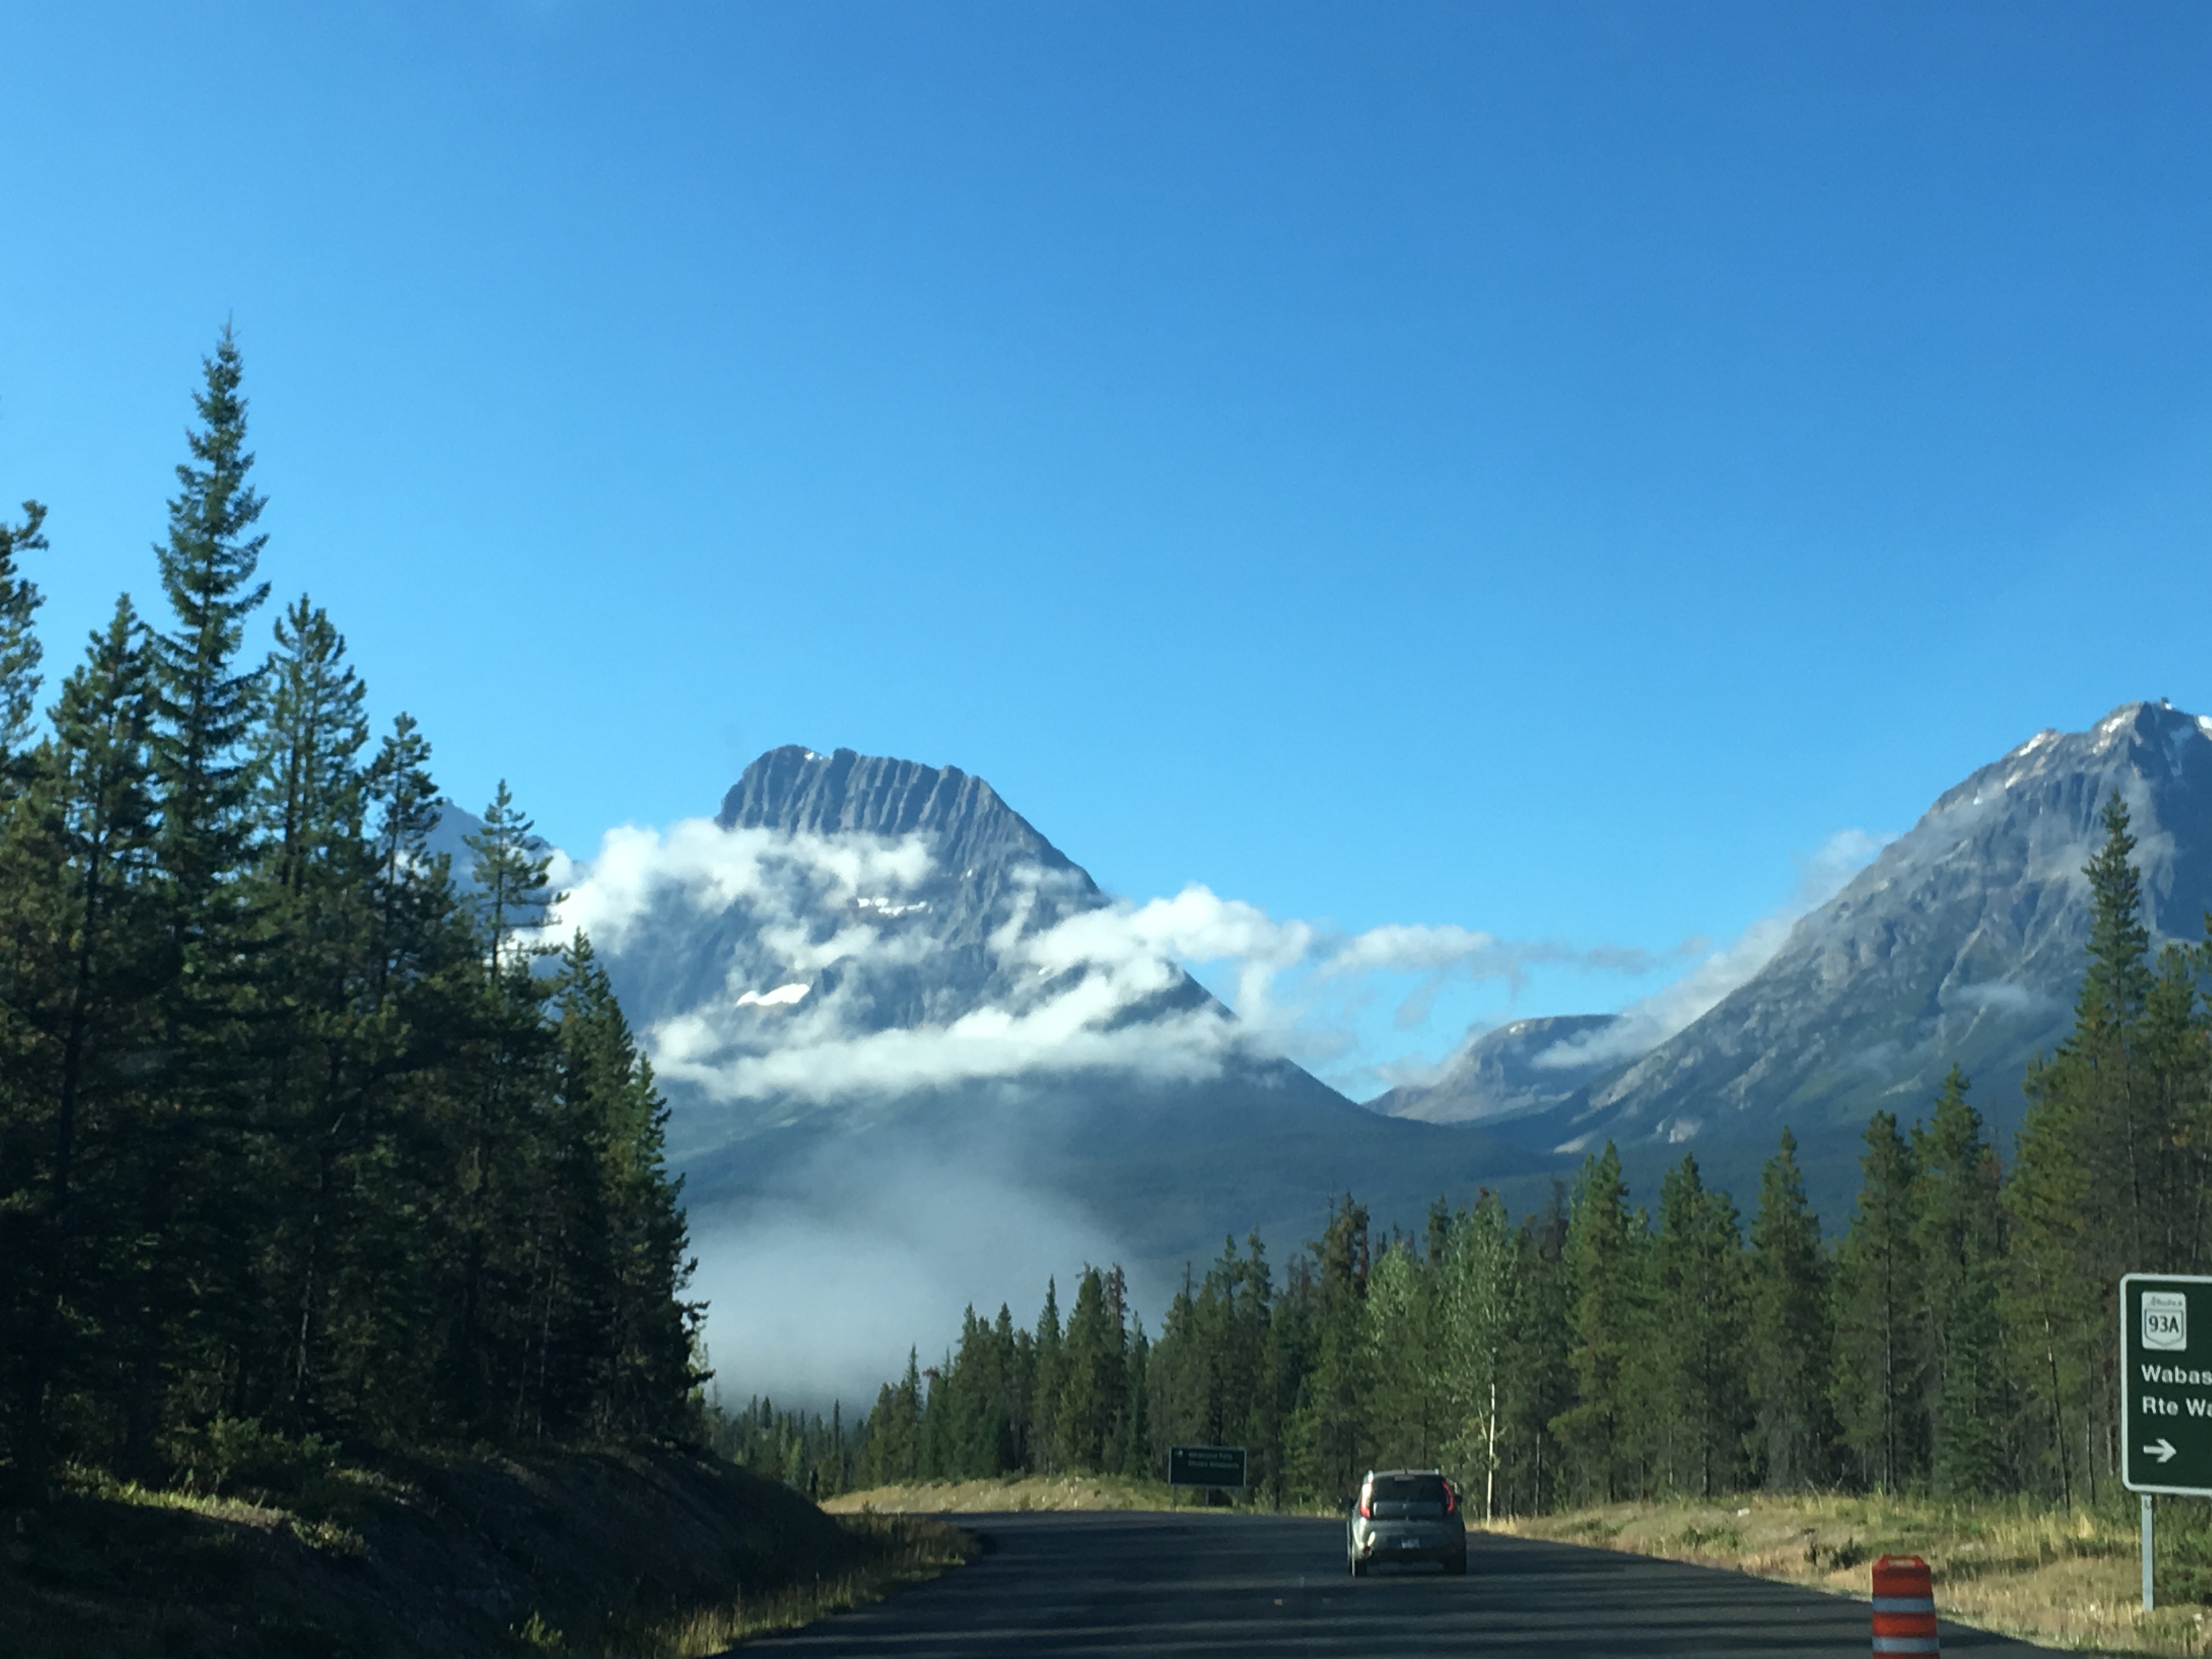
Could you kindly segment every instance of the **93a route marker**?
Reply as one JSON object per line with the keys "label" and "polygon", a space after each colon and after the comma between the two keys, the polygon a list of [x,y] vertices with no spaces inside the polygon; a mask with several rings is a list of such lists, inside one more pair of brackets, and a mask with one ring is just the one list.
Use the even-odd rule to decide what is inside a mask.
{"label": "93a route marker", "polygon": [[2123,1361],[2122,1475],[2124,1486],[2139,1492],[2212,1498],[2212,1278],[2130,1273],[2120,1280],[2121,1353]]}
{"label": "93a route marker", "polygon": [[2154,1608],[2152,1494],[2212,1498],[2212,1277],[2132,1273],[2123,1276],[2119,1287],[2121,1382],[2122,1481],[2141,1495],[2142,1601],[2146,1612]]}

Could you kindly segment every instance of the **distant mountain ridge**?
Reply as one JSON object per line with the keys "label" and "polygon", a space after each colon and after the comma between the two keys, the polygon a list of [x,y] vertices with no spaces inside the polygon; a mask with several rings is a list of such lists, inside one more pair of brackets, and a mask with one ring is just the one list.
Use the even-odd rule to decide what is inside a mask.
{"label": "distant mountain ridge", "polygon": [[1484,1033],[1466,1047],[1436,1080],[1425,1085],[1401,1085],[1367,1103],[1370,1111],[1436,1123],[1495,1123],[1537,1113],[1572,1101],[1595,1079],[1620,1068],[1616,1059],[1558,1064],[1559,1045],[1614,1028],[1620,1021],[1616,1014],[1530,1018],[1512,1021]]}
{"label": "distant mountain ridge", "polygon": [[2005,1146],[2023,1109],[2020,1085],[2029,1058],[2063,1039],[2081,979],[2089,915],[2084,866],[2101,837],[2098,815],[2116,788],[2131,813],[2147,921],[2160,938],[2199,939],[2212,902],[2212,721],[2158,702],[2123,704],[2085,732],[2040,732],[1949,790],[1828,903],[1800,920],[1774,958],[1698,1021],[1567,1101],[1511,1126],[1516,1139],[1577,1156],[1610,1137],[1644,1179],[1688,1149],[1744,1194],[1783,1127],[1792,1127],[1820,1174],[1823,1212],[1838,1219],[1848,1208],[1859,1137],[1872,1111],[1889,1109],[1908,1121],[1923,1111],[1954,1061],[1972,1077],[1976,1102]]}

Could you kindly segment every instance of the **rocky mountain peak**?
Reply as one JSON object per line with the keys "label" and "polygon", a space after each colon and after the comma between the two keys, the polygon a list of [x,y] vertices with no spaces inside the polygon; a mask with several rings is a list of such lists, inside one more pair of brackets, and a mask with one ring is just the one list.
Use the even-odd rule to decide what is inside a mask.
{"label": "rocky mountain peak", "polygon": [[1937,799],[1927,818],[1984,805],[1991,797],[2039,788],[2067,788],[2069,780],[2092,777],[2120,789],[2124,798],[2141,799],[2152,784],[2203,776],[2212,770],[2212,717],[2191,714],[2162,700],[2123,703],[2085,732],[2068,733],[2045,727]]}
{"label": "rocky mountain peak", "polygon": [[1827,904],[1801,920],[1771,961],[1698,1020],[1552,1116],[1564,1147],[1578,1151],[1601,1136],[1662,1149],[1695,1140],[1702,1161],[1735,1144],[1747,1180],[1785,1122],[1796,1130],[1808,1161],[1825,1158],[1846,1185],[1858,1133],[1871,1110],[1920,1113],[1954,1061],[1974,1078],[1976,1099],[1999,1136],[2021,1119],[2021,1079],[2029,1059],[2063,1037],[2080,985],[2090,914],[2084,867],[2102,837],[2101,811],[2116,791],[2129,807],[2146,921],[2156,938],[2197,939],[2212,902],[2212,722],[2160,701],[2124,703],[2082,732],[2040,731],[1949,789]]}
{"label": "rocky mountain peak", "polygon": [[723,828],[758,828],[793,834],[866,834],[894,838],[919,834],[931,837],[939,865],[955,872],[1022,865],[1079,876],[1075,866],[1006,802],[986,781],[954,767],[934,768],[913,761],[863,755],[842,747],[826,756],[795,744],[770,750],[750,764],[725,797],[717,821]]}
{"label": "rocky mountain peak", "polygon": [[1576,1097],[1589,1083],[1613,1067],[1613,1061],[1545,1064],[1545,1056],[1563,1042],[1606,1031],[1619,1022],[1617,1014],[1524,1018],[1494,1028],[1469,1042],[1431,1083],[1424,1086],[1401,1085],[1368,1103],[1370,1110],[1436,1123],[1493,1123],[1554,1107]]}

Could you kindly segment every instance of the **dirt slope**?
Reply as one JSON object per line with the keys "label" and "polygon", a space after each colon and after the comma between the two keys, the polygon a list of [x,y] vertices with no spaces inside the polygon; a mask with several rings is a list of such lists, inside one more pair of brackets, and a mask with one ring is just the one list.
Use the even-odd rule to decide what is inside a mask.
{"label": "dirt slope", "polygon": [[187,1498],[90,1481],[47,1510],[0,1516],[0,1648],[35,1659],[51,1654],[303,1659],[463,1659],[552,1649],[572,1654],[600,1650],[696,1608],[724,1604],[862,1566],[873,1544],[781,1485],[698,1454],[655,1450],[572,1453],[331,1471],[280,1501]]}

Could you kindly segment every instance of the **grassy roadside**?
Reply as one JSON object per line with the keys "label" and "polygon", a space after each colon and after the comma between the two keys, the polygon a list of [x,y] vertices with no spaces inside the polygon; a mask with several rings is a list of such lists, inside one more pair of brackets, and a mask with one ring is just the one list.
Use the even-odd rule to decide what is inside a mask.
{"label": "grassy roadside", "polygon": [[[824,1501],[823,1508],[836,1514],[927,1515],[1058,1510],[1138,1511],[1178,1510],[1216,1513],[1252,1512],[1251,1503],[1205,1506],[1196,1493],[1184,1490],[1170,1503],[1170,1489],[1164,1482],[1115,1476],[1008,1476],[960,1481],[896,1485],[846,1493]],[[1337,1513],[1334,1510],[1288,1509],[1280,1513]]]}
{"label": "grassy roadside", "polygon": [[610,1640],[599,1650],[605,1659],[704,1659],[738,1642],[805,1626],[831,1614],[879,1601],[898,1589],[927,1580],[972,1559],[979,1547],[972,1535],[922,1515],[844,1515],[839,1523],[868,1547],[861,1565],[830,1577],[799,1583],[656,1620]]}
{"label": "grassy roadside", "polygon": [[1994,1501],[1964,1505],[1910,1498],[1754,1494],[1712,1503],[1626,1504],[1492,1523],[1491,1529],[1728,1568],[1863,1599],[1869,1594],[1869,1565],[1881,1554],[1919,1554],[1931,1565],[1939,1610],[1964,1623],[2063,1650],[2167,1656],[2200,1655],[2212,1650],[2206,1607],[2191,1603],[2142,1612],[2136,1516]]}
{"label": "grassy roadside", "polygon": [[836,1515],[922,1515],[1047,1510],[1164,1510],[1170,1508],[1170,1490],[1164,1483],[1115,1477],[1065,1475],[1058,1476],[1010,1476],[952,1482],[928,1482],[888,1486],[845,1493],[824,1501],[823,1508]]}
{"label": "grassy roadside", "polygon": [[216,1490],[145,1488],[81,1469],[50,1504],[0,1512],[0,1649],[22,1659],[501,1659],[553,1651],[579,1659],[689,1659],[876,1599],[969,1558],[976,1544],[956,1528],[916,1516],[829,1516],[782,1484],[682,1448],[615,1447],[501,1455],[423,1455],[359,1467],[329,1450],[219,1482]]}

